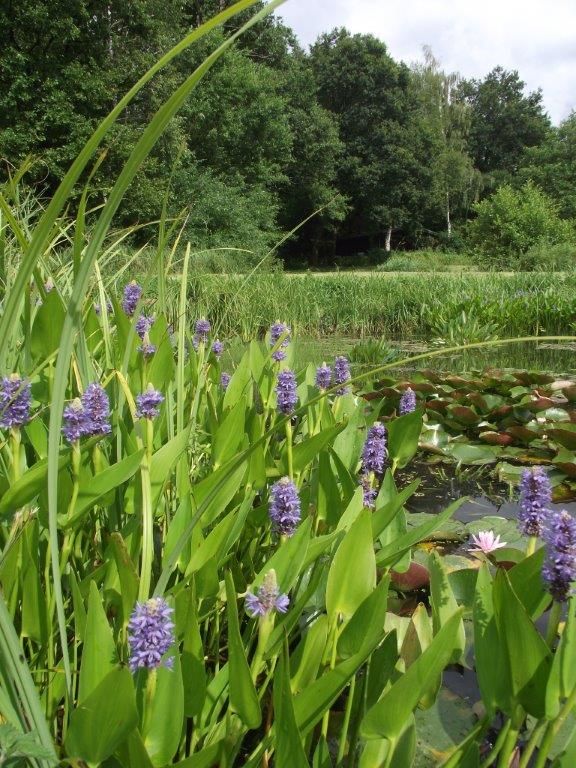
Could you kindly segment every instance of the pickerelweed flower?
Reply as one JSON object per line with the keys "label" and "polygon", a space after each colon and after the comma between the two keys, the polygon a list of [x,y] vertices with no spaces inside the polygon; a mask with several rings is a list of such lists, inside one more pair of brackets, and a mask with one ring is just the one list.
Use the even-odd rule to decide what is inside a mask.
{"label": "pickerelweed flower", "polygon": [[131,317],[133,316],[139,301],[142,295],[142,288],[136,281],[132,281],[124,287],[122,306],[125,314]]}
{"label": "pickerelweed flower", "polygon": [[334,367],[334,378],[335,384],[339,384],[340,386],[336,391],[336,395],[345,395],[351,391],[349,384],[351,378],[350,373],[349,360],[344,356],[339,356],[335,358]]}
{"label": "pickerelweed flower", "polygon": [[230,374],[226,372],[222,372],[220,378],[220,385],[223,390],[226,390],[229,384],[231,379],[231,375]]}
{"label": "pickerelweed flower", "polygon": [[128,640],[130,651],[129,667],[133,673],[142,668],[155,669],[161,666],[173,667],[173,658],[168,658],[163,663],[163,657],[174,642],[174,624],[171,619],[173,610],[162,597],[155,597],[141,603],[137,603],[128,622]]}
{"label": "pickerelweed flower", "polygon": [[[94,310],[97,316],[101,316],[101,306],[99,302],[95,302],[94,305]],[[107,313],[111,313],[112,312],[113,308],[112,304],[110,300],[106,300],[106,305]]]}
{"label": "pickerelweed flower", "polygon": [[287,477],[283,477],[271,487],[269,497],[269,515],[274,532],[289,537],[293,535],[298,524],[301,518],[301,509],[298,491],[294,483]]}
{"label": "pickerelweed flower", "polygon": [[289,326],[278,321],[270,326],[270,346],[272,347],[276,346],[279,340],[284,336],[277,350],[272,353],[272,359],[279,362],[286,358],[286,354],[285,350],[289,346],[291,330]]}
{"label": "pickerelweed flower", "polygon": [[491,530],[487,531],[479,531],[478,535],[472,535],[472,542],[474,546],[469,548],[469,552],[479,552],[485,554],[489,554],[498,549],[506,546],[506,542],[501,542],[499,535],[495,536],[494,531]]}
{"label": "pickerelweed flower", "polygon": [[414,391],[409,387],[403,392],[399,402],[399,414],[404,415],[413,412],[416,408],[416,395]]}
{"label": "pickerelweed flower", "polygon": [[552,498],[551,486],[547,475],[543,468],[537,466],[523,471],[520,485],[520,507],[518,515],[518,525],[522,534],[531,537],[541,536],[546,519],[550,514]]}
{"label": "pickerelweed flower", "polygon": [[197,320],[195,327],[195,332],[198,340],[205,343],[208,339],[208,336],[211,330],[211,325],[209,321],[203,318]]}
{"label": "pickerelweed flower", "polygon": [[277,378],[277,384],[275,390],[277,398],[277,406],[279,411],[286,415],[292,414],[298,401],[296,389],[296,377],[293,371],[288,368],[279,372]]}
{"label": "pickerelweed flower", "polygon": [[363,475],[372,472],[380,476],[383,474],[385,466],[387,454],[386,441],[386,428],[381,422],[375,422],[372,427],[368,430],[368,434],[364,444],[362,455],[362,466],[361,471]]}
{"label": "pickerelweed flower", "polygon": [[142,418],[153,419],[157,417],[160,410],[160,406],[164,399],[164,396],[158,391],[153,388],[152,384],[149,384],[146,391],[136,396],[136,414],[137,418]]}
{"label": "pickerelweed flower", "polygon": [[85,415],[87,419],[85,435],[93,436],[111,434],[109,399],[106,392],[102,386],[97,382],[93,382],[87,387],[82,396],[81,401]]}
{"label": "pickerelweed flower", "polygon": [[212,352],[218,360],[222,354],[224,349],[224,347],[223,343],[219,340],[215,340],[212,345]]}
{"label": "pickerelweed flower", "polygon": [[378,488],[373,485],[373,479],[368,475],[361,475],[361,483],[363,491],[363,503],[365,508],[369,509],[373,509],[375,506],[376,499],[378,495]]}
{"label": "pickerelweed flower", "polygon": [[332,368],[324,363],[322,365],[317,367],[315,381],[317,388],[321,390],[325,390],[330,388],[332,381]]}
{"label": "pickerelweed flower", "polygon": [[286,613],[289,606],[289,597],[285,594],[281,594],[277,582],[275,570],[271,569],[265,576],[262,585],[258,588],[257,593],[247,592],[245,599],[245,605],[246,611],[250,617],[265,617],[273,611],[281,613]]}
{"label": "pickerelweed flower", "polygon": [[140,338],[140,339],[144,339],[145,334],[148,333],[154,322],[155,317],[149,317],[143,314],[141,314],[138,318],[135,326],[136,332]]}
{"label": "pickerelweed flower", "polygon": [[546,545],[546,558],[542,570],[542,575],[549,591],[555,600],[559,602],[565,602],[571,595],[572,590],[571,585],[576,579],[576,520],[565,510],[550,512],[543,529],[543,535]]}
{"label": "pickerelweed flower", "polygon": [[62,432],[67,442],[71,444],[90,433],[91,425],[91,421],[90,414],[87,412],[79,398],[75,398],[69,405],[64,408]]}
{"label": "pickerelweed flower", "polygon": [[13,374],[9,377],[3,377],[0,387],[0,427],[6,429],[19,428],[28,423],[30,419],[31,397],[31,387],[30,383],[24,380],[17,374]]}

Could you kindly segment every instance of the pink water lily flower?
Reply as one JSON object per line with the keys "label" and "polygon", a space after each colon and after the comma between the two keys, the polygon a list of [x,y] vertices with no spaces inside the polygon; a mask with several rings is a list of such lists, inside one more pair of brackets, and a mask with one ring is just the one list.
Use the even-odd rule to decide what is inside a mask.
{"label": "pink water lily flower", "polygon": [[477,536],[472,534],[472,541],[475,546],[469,548],[469,552],[480,552],[486,554],[488,554],[498,549],[506,546],[506,542],[501,542],[499,535],[495,536],[493,530],[488,531],[480,531]]}

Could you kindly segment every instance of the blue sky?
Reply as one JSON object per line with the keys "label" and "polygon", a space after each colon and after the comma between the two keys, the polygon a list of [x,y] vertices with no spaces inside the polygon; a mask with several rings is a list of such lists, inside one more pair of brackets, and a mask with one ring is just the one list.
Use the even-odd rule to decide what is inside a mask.
{"label": "blue sky", "polygon": [[445,71],[456,71],[467,77],[482,77],[497,65],[517,70],[529,90],[542,89],[545,107],[554,122],[558,123],[576,108],[576,0],[489,0],[479,2],[472,0],[288,0],[277,12],[296,31],[302,43],[309,44],[321,33],[342,25],[353,32],[374,34],[386,43],[392,56],[409,64],[421,58],[422,45],[428,44]]}

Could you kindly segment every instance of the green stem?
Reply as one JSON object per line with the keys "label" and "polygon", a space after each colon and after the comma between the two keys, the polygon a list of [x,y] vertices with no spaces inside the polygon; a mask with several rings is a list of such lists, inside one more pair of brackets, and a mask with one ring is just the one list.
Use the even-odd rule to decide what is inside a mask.
{"label": "green stem", "polygon": [[17,482],[20,477],[21,438],[21,433],[19,428],[12,428],[10,431],[10,435],[12,459],[12,483]]}
{"label": "green stem", "polygon": [[356,677],[355,674],[352,678],[349,688],[341,734],[337,759],[337,765],[340,765],[343,761],[346,750],[346,743],[350,722],[356,682]]}
{"label": "green stem", "polygon": [[481,765],[481,768],[489,768],[498,756],[507,737],[511,722],[509,719],[500,731],[495,744],[490,753]]}
{"label": "green stem", "polygon": [[142,551],[141,570],[139,590],[139,601],[145,601],[149,598],[151,581],[154,552],[152,494],[150,472],[150,465],[152,452],[153,434],[153,423],[151,419],[146,419],[146,451],[141,463],[142,505]]}
{"label": "green stem", "polygon": [[547,725],[547,721],[543,720],[538,723],[534,729],[527,744],[522,753],[521,759],[519,764],[519,768],[527,768],[533,753],[542,733]]}
{"label": "green stem", "polygon": [[572,709],[576,703],[576,686],[569,697],[564,704],[557,718],[548,725],[540,746],[537,759],[534,768],[544,768],[548,758],[548,754],[552,746],[554,739],[558,733]]}
{"label": "green stem", "polygon": [[538,541],[537,537],[533,536],[531,537],[529,537],[529,538],[526,550],[526,557],[530,557],[536,550],[537,541]]}
{"label": "green stem", "polygon": [[[335,668],[337,655],[337,644],[339,633],[337,626],[333,626],[333,630],[331,655],[330,662],[330,669],[332,670]],[[327,738],[330,713],[330,709],[328,709],[324,714],[322,721],[322,727],[321,732],[325,739]]]}
{"label": "green stem", "polygon": [[555,600],[552,604],[549,615],[546,636],[546,642],[549,647],[552,648],[556,638],[561,617],[562,610],[562,606],[560,602]]}
{"label": "green stem", "polygon": [[498,768],[509,768],[511,757],[517,743],[519,731],[518,727],[511,726],[509,729],[500,754],[498,764]]}
{"label": "green stem", "polygon": [[287,455],[288,475],[291,481],[293,479],[293,440],[292,425],[290,420],[285,421],[286,443]]}

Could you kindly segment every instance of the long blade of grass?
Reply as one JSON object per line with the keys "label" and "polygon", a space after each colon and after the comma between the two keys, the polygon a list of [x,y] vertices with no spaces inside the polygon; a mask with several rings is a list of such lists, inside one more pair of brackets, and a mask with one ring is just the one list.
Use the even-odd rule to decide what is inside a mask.
{"label": "long blade of grass", "polygon": [[76,158],[56,191],[35,229],[29,246],[24,253],[21,264],[12,289],[6,298],[6,305],[0,321],[0,369],[4,367],[5,354],[12,334],[20,319],[19,306],[27,284],[35,266],[45,249],[46,242],[50,238],[55,222],[62,211],[79,178],[102,141],[121,113],[139,92],[155,75],[188,47],[231,18],[254,5],[258,0],[241,0],[194,30],[153,65],[118,103],[97,128]]}
{"label": "long blade of grass", "polygon": [[159,109],[147,126],[132,152],[113,188],[98,220],[92,238],[79,267],[63,328],[54,379],[54,387],[50,418],[48,446],[48,500],[49,540],[57,619],[68,693],[72,696],[72,676],[68,651],[60,569],[57,515],[58,511],[58,457],[63,410],[75,330],[79,325],[82,305],[94,261],[127,188],[171,119],[183,105],[189,94],[222,55],[240,35],[262,19],[283,2],[283,0],[272,0],[236,32],[220,45],[186,80]]}

